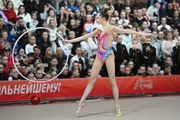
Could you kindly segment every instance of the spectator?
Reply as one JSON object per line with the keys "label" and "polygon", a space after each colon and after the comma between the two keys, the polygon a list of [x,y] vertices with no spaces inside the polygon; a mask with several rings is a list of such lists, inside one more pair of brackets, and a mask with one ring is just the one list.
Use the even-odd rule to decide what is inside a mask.
{"label": "spectator", "polygon": [[81,78],[85,78],[86,76],[85,70],[83,70],[82,65],[83,67],[82,63],[78,63],[79,67],[78,69],[79,71],[79,77]]}
{"label": "spectator", "polygon": [[122,44],[122,39],[121,35],[118,35],[118,41],[117,42],[119,43],[116,44],[115,55],[115,59],[116,63],[115,61],[116,65],[115,63],[116,67],[116,70],[118,70],[120,65],[123,64],[125,65],[128,61],[128,56],[129,58],[127,50],[125,45]]}
{"label": "spectator", "polygon": [[72,69],[71,74],[71,78],[79,78],[79,76],[80,74],[78,69]]}
{"label": "spectator", "polygon": [[166,41],[165,39],[162,43],[163,60],[164,58],[165,60],[168,56],[172,57],[173,48],[176,44],[176,42],[177,41],[173,40],[173,35],[171,31],[168,31],[166,35]]}
{"label": "spectator", "polygon": [[20,5],[18,9],[17,17],[22,17],[27,24],[28,22],[31,23],[32,21],[31,22],[31,17],[29,13],[27,13],[24,5]]}
{"label": "spectator", "polygon": [[148,67],[147,70],[147,75],[149,76],[153,76],[154,74],[153,75],[153,71],[152,67]]}
{"label": "spectator", "polygon": [[[60,30],[57,31],[59,35],[57,35],[57,39],[52,43],[52,48],[53,48],[54,53],[56,53],[56,49],[57,47],[61,47],[63,49],[64,52],[67,55],[71,54],[71,51],[73,51],[71,50],[73,46],[72,44],[65,44],[62,42],[62,38],[61,38],[63,35],[62,35],[62,31]],[[59,35],[61,35],[59,36]],[[61,36],[61,37],[60,37]],[[68,50],[68,51],[67,51]]]}
{"label": "spectator", "polygon": [[158,64],[158,65],[162,66],[163,62],[162,64],[162,45],[161,47],[162,44],[160,40],[158,40],[158,35],[157,31],[153,31],[152,38],[152,43],[151,43],[154,48],[155,46],[156,52],[156,61]]}
{"label": "spectator", "polygon": [[171,21],[173,17],[174,11],[175,11],[173,7],[172,3],[168,2],[170,3],[167,3],[166,16],[167,20],[167,24],[170,25],[171,23]]}
{"label": "spectator", "polygon": [[79,9],[79,5],[80,7],[82,3],[82,0],[75,0],[74,4],[71,6],[71,11],[75,13],[75,11]]}
{"label": "spectator", "polygon": [[87,14],[92,15],[92,19],[94,22],[95,18],[95,17],[97,13],[93,8],[93,5],[91,4],[87,4],[89,5],[85,5],[87,6],[85,7],[87,11],[86,14],[89,15]]}
{"label": "spectator", "polygon": [[59,8],[63,7],[66,8],[71,8],[71,3],[67,0],[61,0],[63,1],[59,2]]}
{"label": "spectator", "polygon": [[[87,74],[87,76],[85,77],[89,78],[91,76],[92,72],[92,68],[89,68]],[[101,75],[98,75],[97,78],[101,78]]]}
{"label": "spectator", "polygon": [[25,58],[19,61],[20,65],[23,66],[27,66],[25,67],[29,66],[30,62],[34,59],[33,58],[34,53],[28,53],[25,57]]}
{"label": "spectator", "polygon": [[158,30],[157,22],[152,22],[152,27],[151,32],[155,31],[159,31]]}
{"label": "spectator", "polygon": [[161,42],[161,43],[165,40],[165,36],[163,31],[159,31],[158,37]]}
{"label": "spectator", "polygon": [[129,25],[129,22],[126,18],[125,20],[126,14],[124,11],[121,11],[120,16],[120,21],[119,19],[118,24],[123,24],[121,25],[125,26]]}
{"label": "spectator", "polygon": [[53,55],[54,57],[55,55],[52,48],[50,47],[49,46],[46,50],[44,60],[45,63],[49,64],[51,59],[52,59]]}
{"label": "spectator", "polygon": [[[34,29],[34,27],[31,23],[27,22],[26,24],[22,17],[19,17],[17,22],[15,26],[14,25],[11,31],[11,35],[15,37],[16,37],[17,40],[24,32],[25,32],[30,29]],[[26,45],[27,43],[28,45],[28,34],[25,34],[25,36],[24,34],[18,42],[18,44],[22,45],[23,49]],[[33,32],[35,31],[30,31],[32,32]],[[30,32],[28,33],[31,34]]]}
{"label": "spectator", "polygon": [[165,64],[163,68],[164,68],[163,75],[172,75],[171,70],[171,66],[167,64]]}
{"label": "spectator", "polygon": [[70,75],[68,68],[69,67],[65,67],[64,69],[58,78],[63,78],[61,79],[65,78],[63,79],[67,78],[71,78],[70,77],[69,73]]}
{"label": "spectator", "polygon": [[24,48],[19,48],[16,56],[15,57],[17,61],[21,61],[22,60],[26,57],[25,53]]}
{"label": "spectator", "polygon": [[37,19],[37,14],[34,10],[31,14],[31,19],[32,17],[31,22],[31,23],[34,27],[38,27],[37,26],[39,22]]}
{"label": "spectator", "polygon": [[[48,27],[46,21],[44,20],[39,20],[39,22],[37,26],[38,27]],[[37,38],[38,39],[37,35],[38,36],[41,36],[43,31],[46,31],[43,29],[37,29],[35,33],[35,34]],[[38,42],[38,41],[37,40],[37,42]]]}
{"label": "spectator", "polygon": [[56,40],[56,35],[57,37],[56,32],[58,29],[56,26],[55,20],[53,19],[52,18],[49,22],[49,24],[48,24],[50,29],[51,29],[49,32],[49,39],[51,42],[51,43]]}
{"label": "spectator", "polygon": [[135,67],[133,66],[135,66],[133,61],[129,61],[127,66],[130,68],[130,74],[134,76],[135,74],[136,76],[137,70],[135,70]]}
{"label": "spectator", "polygon": [[12,26],[15,25],[16,21],[17,23],[17,16],[14,10],[13,4],[12,1],[8,1],[6,4],[5,9],[4,7],[3,12],[7,18],[9,22],[8,23],[11,31]]}
{"label": "spectator", "polygon": [[27,54],[33,52],[33,48],[38,45],[36,45],[36,40],[35,36],[31,35],[29,38],[29,45],[28,43],[25,47],[25,53]]}
{"label": "spectator", "polygon": [[6,23],[4,24],[8,24],[8,19],[7,18],[1,9],[0,10],[0,18],[4,19],[3,20],[3,24]]}
{"label": "spectator", "polygon": [[132,76],[131,74],[131,70],[130,67],[126,66],[125,68],[125,72],[124,76]]}
{"label": "spectator", "polygon": [[13,66],[14,66],[12,59],[14,59],[15,63],[16,61],[16,60],[13,56],[12,58],[12,53],[11,55],[12,51],[10,48],[5,47],[3,50],[3,54],[8,57],[8,64],[9,68]]}
{"label": "spectator", "polygon": [[174,69],[173,74],[177,74],[175,75],[180,74],[180,37],[178,37],[178,42],[177,40],[176,46],[173,47],[173,57],[172,55],[173,61],[173,65]]}
{"label": "spectator", "polygon": [[11,49],[12,51],[12,46],[10,42],[8,40],[8,31],[7,30],[3,30],[1,31],[4,42],[4,43],[6,47]]}
{"label": "spectator", "polygon": [[37,70],[35,73],[36,80],[37,79],[42,79],[43,78],[43,74],[42,70]]}
{"label": "spectator", "polygon": [[161,22],[162,17],[166,17],[166,10],[165,3],[164,2],[160,2],[159,15],[159,16],[158,22],[159,21],[158,23],[162,23]]}
{"label": "spectator", "polygon": [[72,63],[75,61],[79,61],[78,62],[82,63],[83,67],[83,71],[86,67],[85,63],[85,59],[86,58],[82,57],[82,48],[81,47],[77,47],[76,50],[76,55],[75,56],[71,58],[70,67],[71,68],[72,67]]}
{"label": "spectator", "polygon": [[83,33],[89,33],[93,30],[91,30],[94,23],[92,20],[92,15],[88,14],[86,16],[86,21],[83,26]]}
{"label": "spectator", "polygon": [[35,80],[35,76],[33,72],[31,71],[29,71],[26,76],[29,80]]}
{"label": "spectator", "polygon": [[102,6],[107,8],[110,9],[115,10],[115,9],[112,3],[112,0],[106,0],[105,4]]}
{"label": "spectator", "polygon": [[115,4],[114,5],[114,9],[118,11],[119,15],[123,9],[124,5],[123,7],[122,0],[116,0]]}
{"label": "spectator", "polygon": [[154,63],[152,66],[153,71],[153,75],[156,76],[162,75],[160,73],[160,68],[157,63]]}
{"label": "spectator", "polygon": [[7,25],[7,23],[5,23],[4,19],[0,14],[0,32],[3,30],[7,30],[8,32],[9,35],[9,29]]}
{"label": "spectator", "polygon": [[34,64],[37,59],[40,59],[43,63],[44,61],[44,57],[45,56],[41,55],[41,50],[39,46],[36,46],[33,48],[34,52],[34,56],[32,62],[31,60],[31,64]]}
{"label": "spectator", "polygon": [[45,55],[45,52],[48,47],[51,47],[50,36],[48,31],[46,30],[44,30],[41,34],[39,41],[38,43],[37,41],[37,46],[39,46],[42,52],[40,53],[43,55]]}
{"label": "spectator", "polygon": [[57,72],[55,71],[53,71],[49,74],[51,75],[51,79],[57,76]]}
{"label": "spectator", "polygon": [[150,17],[151,25],[152,23],[153,22],[157,22],[158,24],[158,17],[159,13],[158,15],[159,8],[159,4],[158,1],[155,1],[154,4],[149,7],[148,8],[146,14],[146,15]]}
{"label": "spectator", "polygon": [[90,5],[93,7],[91,8],[97,12],[98,12],[96,5],[94,5],[98,2],[95,3],[95,0],[89,0],[89,1],[85,3],[84,8],[85,8],[85,12],[88,13],[88,10],[87,6]]}
{"label": "spectator", "polygon": [[2,56],[1,59],[4,69],[3,73],[5,80],[7,80],[9,76],[9,71],[10,67],[8,65],[8,57],[6,56]]}
{"label": "spectator", "polygon": [[83,26],[85,19],[84,21],[84,16],[83,16],[80,14],[80,10],[78,8],[76,11],[75,9],[75,13],[74,16],[75,20],[79,20],[80,22],[80,28],[83,28]]}
{"label": "spectator", "polygon": [[140,66],[140,68],[138,70],[138,74],[135,76],[146,76],[147,75],[146,71],[146,67],[144,66]]}
{"label": "spectator", "polygon": [[0,55],[3,54],[3,50],[5,47],[5,45],[2,34],[0,31]]}
{"label": "spectator", "polygon": [[96,51],[98,48],[97,38],[96,37],[92,37],[91,39],[91,37],[87,39],[87,42],[91,52],[91,55],[89,56],[92,56],[96,55]]}
{"label": "spectator", "polygon": [[48,73],[44,75],[43,79],[48,80],[52,78],[51,74],[49,73]]}
{"label": "spectator", "polygon": [[55,23],[55,26],[57,26],[57,20],[56,15],[53,9],[51,9],[48,11],[48,15],[46,20],[47,24],[49,24],[51,19],[53,19]]}
{"label": "spectator", "polygon": [[129,56],[129,60],[134,62],[134,66],[136,71],[137,71],[142,63],[142,52],[139,45],[138,46],[138,41],[137,40],[133,40],[132,45],[133,43],[133,47],[131,48],[130,49]]}
{"label": "spectator", "polygon": [[138,24],[138,26],[141,26],[144,21],[146,21],[147,23],[146,17],[145,19],[142,15],[142,9],[138,9],[137,12],[137,18],[134,19],[134,22]]}
{"label": "spectator", "polygon": [[166,23],[166,19],[167,18],[163,17],[161,19],[161,25],[158,26],[158,30],[160,31],[162,27],[164,27],[169,31],[171,31],[171,27],[167,24]]}
{"label": "spectator", "polygon": [[156,48],[151,45],[152,40],[150,39],[152,38],[147,38],[146,41],[146,45],[147,43],[146,47],[143,48],[143,65],[146,67],[151,67],[154,62],[155,62],[156,56]]}
{"label": "spectator", "polygon": [[3,73],[4,71],[4,67],[2,63],[0,63],[0,81],[6,80],[6,79]]}
{"label": "spectator", "polygon": [[57,47],[56,51],[56,55],[58,62],[58,66],[57,64],[58,67],[56,68],[60,68],[60,70],[65,62],[66,62],[67,58],[67,57],[64,53],[62,48],[61,47]]}
{"label": "spectator", "polygon": [[119,67],[119,68],[116,72],[116,76],[124,76],[125,74],[125,67],[127,67],[123,64],[122,63]]}
{"label": "spectator", "polygon": [[172,16],[171,24],[170,24],[173,29],[177,29],[180,30],[180,20],[178,11],[174,11],[173,18]]}
{"label": "spectator", "polygon": [[16,69],[14,68],[16,67],[11,67],[10,69],[9,78],[8,76],[8,81],[12,81],[20,79],[18,77],[19,75]]}

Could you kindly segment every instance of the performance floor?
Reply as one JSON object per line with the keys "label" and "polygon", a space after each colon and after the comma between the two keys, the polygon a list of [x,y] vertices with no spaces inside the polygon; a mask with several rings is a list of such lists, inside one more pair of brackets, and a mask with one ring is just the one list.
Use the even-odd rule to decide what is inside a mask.
{"label": "performance floor", "polygon": [[113,106],[113,100],[101,100],[87,101],[85,102],[85,106],[82,110],[80,114],[76,114],[75,112],[77,104],[77,103],[73,102],[65,103],[53,103],[49,104],[31,105],[24,105],[8,106],[0,107],[0,120],[180,120],[180,96],[164,96],[162,97],[150,97],[136,98],[120,99],[119,102],[121,106],[122,116],[120,117],[114,117],[115,114]]}

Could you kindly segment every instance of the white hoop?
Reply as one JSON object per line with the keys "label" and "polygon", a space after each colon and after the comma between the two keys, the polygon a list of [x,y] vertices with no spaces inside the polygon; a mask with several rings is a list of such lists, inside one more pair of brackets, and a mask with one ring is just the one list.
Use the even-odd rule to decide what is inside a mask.
{"label": "white hoop", "polygon": [[[58,33],[49,28],[43,27],[35,27],[37,28],[33,28],[28,30],[21,35],[16,41],[13,48],[12,52],[12,56],[13,60],[12,58],[13,64],[18,73],[25,79],[31,82],[41,83],[48,82],[55,79],[56,78],[62,73],[66,66],[69,58],[69,54],[67,56],[66,62],[63,68],[62,69],[59,73],[60,74],[58,74],[52,78],[48,80],[42,80],[44,79],[40,80],[31,80],[26,77],[20,73],[18,69],[15,64],[14,57],[14,53],[16,45],[21,38],[22,37],[27,33],[33,30],[42,29],[44,29],[55,32],[55,34],[56,34],[63,40],[65,39]],[[66,52],[69,53],[69,52],[68,49],[64,49],[68,51]]]}

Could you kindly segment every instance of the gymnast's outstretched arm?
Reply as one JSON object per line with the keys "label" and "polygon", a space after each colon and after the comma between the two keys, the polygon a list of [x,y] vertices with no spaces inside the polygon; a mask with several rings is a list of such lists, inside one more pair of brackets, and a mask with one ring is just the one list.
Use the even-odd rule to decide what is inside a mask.
{"label": "gymnast's outstretched arm", "polygon": [[86,40],[90,37],[95,36],[97,32],[97,30],[94,31],[88,34],[86,34],[83,36],[70,40],[63,40],[63,42],[67,44],[70,43],[79,42],[85,40]]}
{"label": "gymnast's outstretched arm", "polygon": [[123,33],[121,32],[129,34],[134,34],[139,35],[144,37],[152,35],[153,34],[147,33],[138,32],[133,30],[128,29],[130,30],[118,28],[117,26],[111,26],[111,30],[112,32]]}

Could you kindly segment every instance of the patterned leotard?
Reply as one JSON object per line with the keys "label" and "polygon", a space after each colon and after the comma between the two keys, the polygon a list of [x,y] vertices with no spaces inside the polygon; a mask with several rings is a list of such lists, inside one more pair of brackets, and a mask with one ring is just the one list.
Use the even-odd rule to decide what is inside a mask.
{"label": "patterned leotard", "polygon": [[108,47],[107,44],[106,44],[109,32],[109,27],[106,28],[106,29],[102,31],[103,30],[97,29],[98,46],[98,50],[96,52],[96,56],[97,56],[101,59],[104,64],[106,60],[106,58],[109,56],[107,55],[113,54],[113,50],[112,47]]}

